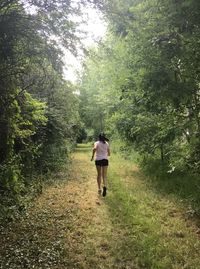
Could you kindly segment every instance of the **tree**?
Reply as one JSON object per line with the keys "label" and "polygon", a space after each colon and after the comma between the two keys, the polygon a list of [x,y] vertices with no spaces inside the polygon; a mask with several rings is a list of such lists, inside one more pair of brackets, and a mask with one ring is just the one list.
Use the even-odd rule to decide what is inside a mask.
{"label": "tree", "polygon": [[78,40],[78,36],[76,32],[75,25],[69,17],[78,12],[81,9],[72,5],[70,1],[26,1],[9,0],[11,1],[1,1],[0,6],[0,127],[0,180],[1,202],[5,202],[7,196],[16,198],[21,194],[25,192],[28,185],[32,184],[34,176],[39,169],[45,171],[56,168],[68,158],[68,154],[74,143],[78,132],[81,125],[78,113],[78,102],[77,98],[74,94],[74,86],[64,81],[62,71],[63,67],[61,45],[66,47],[69,51],[75,51],[75,46]]}
{"label": "tree", "polygon": [[[157,0],[145,1],[126,1],[115,0],[103,2],[103,10],[110,23],[109,27],[112,37],[112,41],[108,39],[104,42],[104,46],[112,51],[112,60],[106,53],[102,58],[87,74],[91,73],[95,66],[102,66],[92,79],[97,83],[98,95],[105,93],[113,94],[115,89],[119,98],[111,100],[112,106],[116,109],[108,111],[107,120],[111,126],[115,126],[113,130],[117,130],[122,137],[134,146],[136,150],[143,154],[147,153],[157,155],[158,149],[162,160],[166,159],[170,164],[183,169],[187,165],[196,169],[199,165],[199,68],[198,64],[199,60],[199,13],[199,4],[195,1],[175,1],[165,2]],[[109,72],[110,81],[106,85],[106,73]],[[104,76],[100,83],[98,78],[103,72]],[[101,56],[102,46],[96,54]],[[101,106],[106,107],[106,102]]]}

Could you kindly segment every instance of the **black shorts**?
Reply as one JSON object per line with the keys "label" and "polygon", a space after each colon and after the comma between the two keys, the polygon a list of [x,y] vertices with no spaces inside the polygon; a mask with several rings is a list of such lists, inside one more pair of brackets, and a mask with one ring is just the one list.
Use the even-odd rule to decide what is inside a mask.
{"label": "black shorts", "polygon": [[95,163],[96,166],[108,166],[108,160],[107,159],[103,159],[101,160],[96,160]]}

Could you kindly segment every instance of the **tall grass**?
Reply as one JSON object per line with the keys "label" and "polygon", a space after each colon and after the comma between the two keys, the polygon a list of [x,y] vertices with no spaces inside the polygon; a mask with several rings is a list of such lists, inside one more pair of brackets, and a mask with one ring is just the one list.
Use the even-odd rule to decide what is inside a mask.
{"label": "tall grass", "polygon": [[[163,188],[159,189],[158,184],[154,184],[140,172],[136,168],[131,161],[124,160],[119,156],[112,156],[109,174],[109,194],[106,201],[115,231],[118,231],[118,235],[113,244],[113,255],[115,259],[116,268],[175,269],[195,269],[200,268],[199,250],[200,242],[193,229],[188,228],[191,224],[189,220],[185,220],[184,215],[184,210],[171,195],[170,186],[172,186],[173,177],[160,178],[160,184]],[[174,196],[176,192],[174,186]],[[185,196],[187,189],[185,186]],[[181,197],[178,193],[176,197]]]}
{"label": "tall grass", "polygon": [[145,180],[150,183],[153,188],[158,192],[164,195],[172,196],[173,197],[185,205],[188,209],[187,211],[190,216],[195,216],[200,219],[200,177],[196,175],[186,171],[179,171],[177,170],[173,171],[169,171],[168,165],[158,160],[150,160],[146,164],[142,166],[142,170],[145,175]]}

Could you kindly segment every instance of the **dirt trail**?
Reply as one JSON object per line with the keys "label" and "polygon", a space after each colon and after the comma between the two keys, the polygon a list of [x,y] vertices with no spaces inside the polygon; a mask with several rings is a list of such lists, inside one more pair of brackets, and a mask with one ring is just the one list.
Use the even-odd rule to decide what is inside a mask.
{"label": "dirt trail", "polygon": [[86,155],[83,148],[74,157],[70,173],[71,175],[70,179],[54,186],[48,187],[28,212],[27,216],[18,223],[11,223],[7,228],[2,231],[0,243],[4,246],[0,251],[1,265],[0,269],[23,268],[56,268],[60,269],[83,268],[112,268],[112,258],[110,253],[109,242],[106,235],[110,233],[111,225],[106,210],[103,197],[98,196],[96,182],[95,183],[96,173],[93,163],[88,163],[89,158],[87,150]]}
{"label": "dirt trail", "polygon": [[105,198],[97,194],[96,171],[93,163],[89,162],[91,153],[87,146],[81,146],[76,150],[69,173],[62,173],[62,181],[57,180],[55,184],[46,188],[42,194],[28,211],[26,216],[18,222],[11,223],[6,227],[0,229],[0,269],[120,269],[200,269],[199,253],[200,243],[197,227],[191,220],[185,218],[183,209],[172,199],[159,193],[150,187],[140,176],[138,169],[130,162],[123,161],[116,156],[109,168],[109,179],[108,194]]}

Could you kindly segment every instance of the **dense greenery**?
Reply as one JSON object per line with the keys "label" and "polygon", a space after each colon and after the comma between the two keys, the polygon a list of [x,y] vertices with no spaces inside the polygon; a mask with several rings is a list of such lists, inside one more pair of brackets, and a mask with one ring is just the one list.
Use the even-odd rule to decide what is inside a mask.
{"label": "dense greenery", "polygon": [[[10,206],[38,180],[38,175],[58,168],[68,159],[70,151],[76,142],[80,142],[87,138],[93,140],[102,129],[116,141],[122,140],[118,143],[123,151],[135,149],[146,163],[149,158],[166,162],[164,166],[168,172],[190,169],[198,174],[200,170],[200,117],[199,67],[200,53],[200,24],[199,17],[200,4],[194,0],[187,1],[135,0],[70,1],[4,0],[0,4],[0,146],[0,182],[1,204],[8,203]],[[98,45],[87,52],[78,85],[74,85],[63,79],[63,47],[75,54],[80,48],[80,33],[72,16],[81,16],[81,9],[86,3],[95,4],[103,13],[108,25],[107,35]]]}
{"label": "dense greenery", "polygon": [[75,24],[69,19],[69,15],[79,14],[79,7],[74,5],[72,6],[70,1],[25,1],[5,0],[0,2],[0,116],[0,183],[1,209],[5,208],[3,205],[7,204],[11,206],[19,201],[20,195],[26,193],[30,188],[39,179],[34,175],[58,168],[66,160],[73,145],[76,141],[76,137],[79,131],[81,125],[78,113],[78,102],[73,85],[63,79],[63,67],[61,46],[75,53],[76,45],[78,41]]}
{"label": "dense greenery", "polygon": [[200,106],[200,80],[199,76],[200,38],[200,3],[193,0],[189,1],[131,0],[112,0],[103,2],[102,9],[108,22],[109,31],[105,40],[95,49],[91,49],[90,53],[85,62],[85,69],[80,81],[82,108],[81,112],[87,128],[102,129],[116,137],[116,134],[144,157],[158,158],[168,163],[168,171],[191,169],[191,170],[199,173],[200,167],[200,120],[199,114]]}

